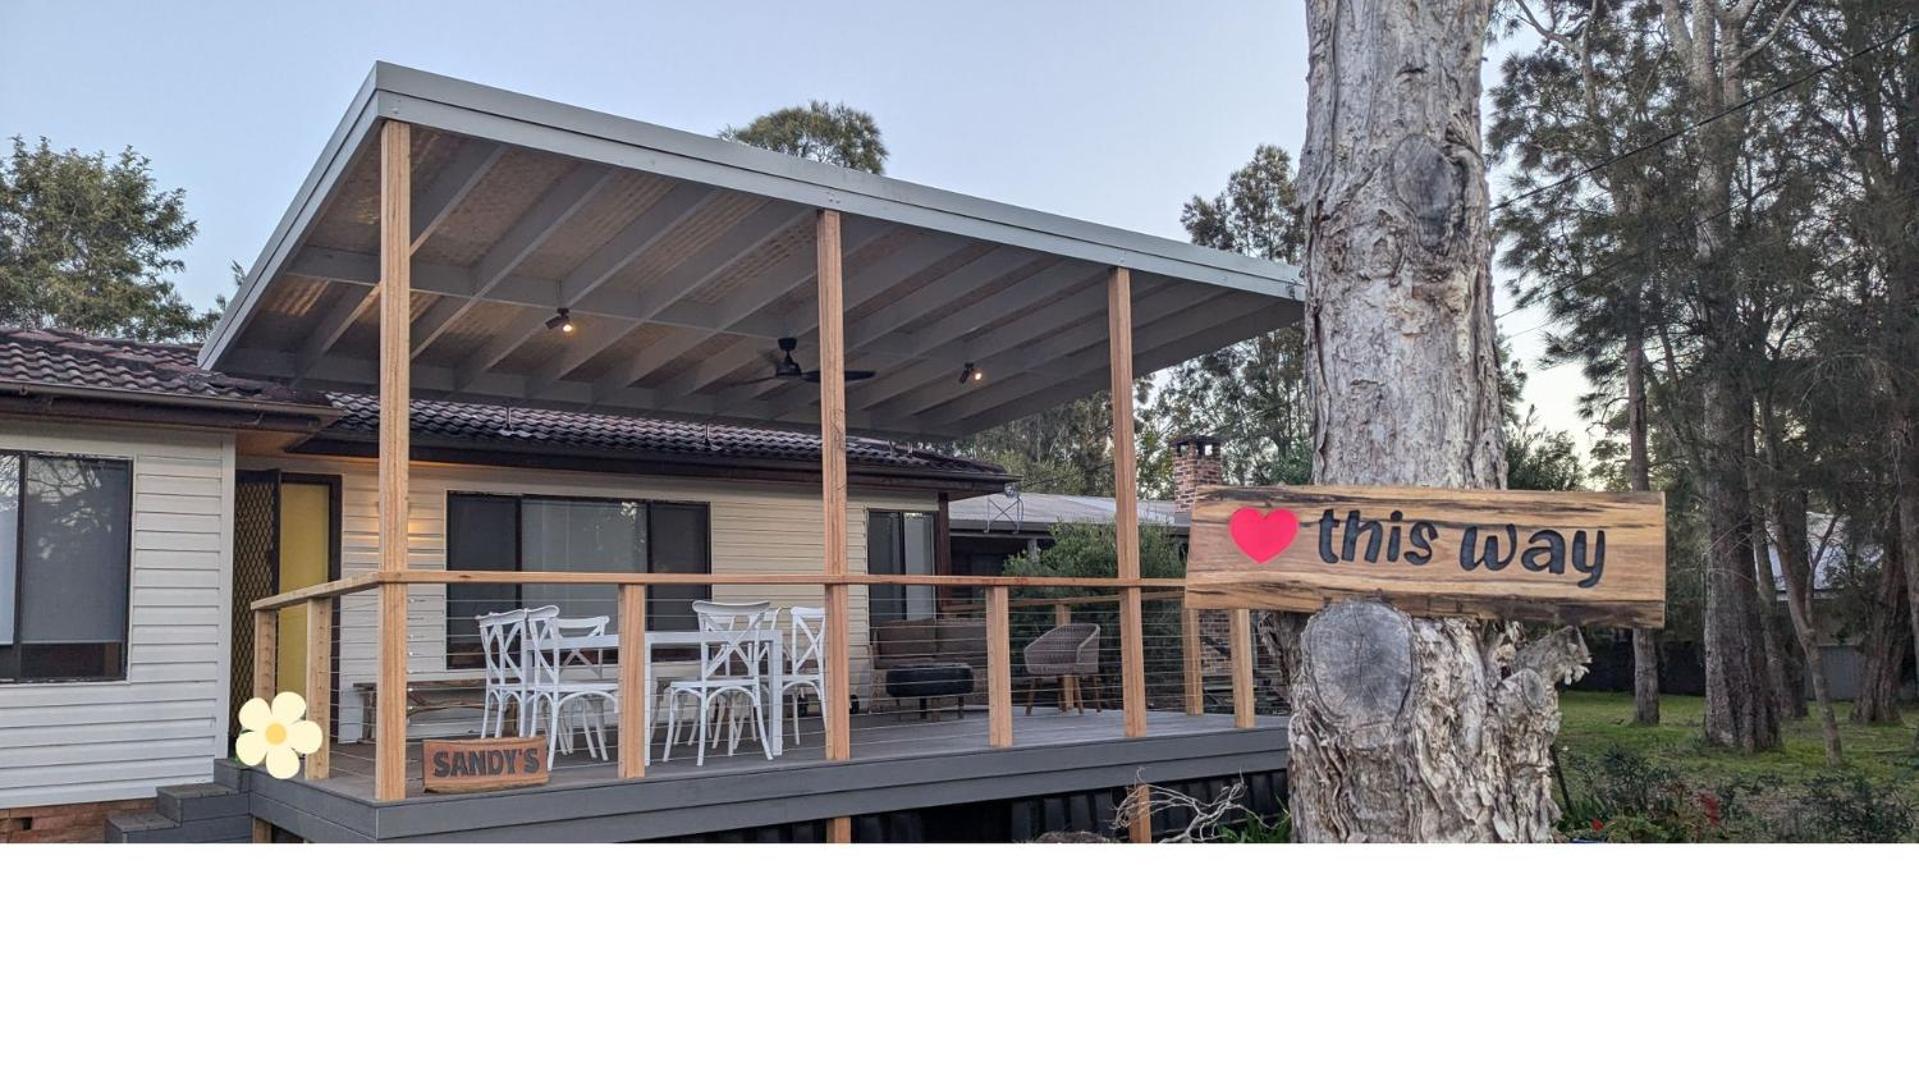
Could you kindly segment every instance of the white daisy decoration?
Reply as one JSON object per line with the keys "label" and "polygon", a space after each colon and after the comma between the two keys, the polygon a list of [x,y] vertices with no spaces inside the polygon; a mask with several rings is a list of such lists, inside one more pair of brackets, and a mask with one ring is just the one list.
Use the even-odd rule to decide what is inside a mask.
{"label": "white daisy decoration", "polygon": [[285,690],[275,696],[270,704],[261,698],[252,698],[239,711],[239,721],[243,730],[235,741],[235,754],[242,763],[251,767],[264,763],[269,774],[278,779],[290,779],[298,773],[300,757],[318,750],[325,735],[317,724],[306,718],[306,704],[299,694]]}

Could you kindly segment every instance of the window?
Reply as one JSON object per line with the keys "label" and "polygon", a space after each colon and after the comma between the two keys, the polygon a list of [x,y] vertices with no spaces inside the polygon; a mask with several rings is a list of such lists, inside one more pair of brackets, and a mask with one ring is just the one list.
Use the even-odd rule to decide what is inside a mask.
{"label": "window", "polygon": [[[453,493],[447,497],[448,569],[465,570],[710,573],[709,515],[705,504]],[[449,665],[480,666],[483,662],[474,618],[489,612],[557,604],[566,618],[608,616],[610,627],[617,630],[617,587],[581,585],[471,585],[449,585],[447,599]],[[711,595],[706,586],[662,586],[648,589],[648,628],[658,630],[696,629],[690,602]]]}
{"label": "window", "polygon": [[[874,574],[932,574],[936,572],[934,534],[935,514],[928,512],[875,510],[868,513],[868,572]],[[869,618],[872,623],[934,617],[936,613],[936,588],[929,585],[874,585],[869,590]]]}
{"label": "window", "polygon": [[0,451],[0,682],[124,678],[128,629],[131,513],[131,464],[126,461]]}

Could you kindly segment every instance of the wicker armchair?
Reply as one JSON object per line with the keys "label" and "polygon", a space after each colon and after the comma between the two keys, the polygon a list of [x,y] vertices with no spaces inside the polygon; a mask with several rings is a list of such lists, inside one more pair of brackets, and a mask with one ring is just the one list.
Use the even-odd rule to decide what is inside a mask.
{"label": "wicker armchair", "polygon": [[1023,652],[1024,667],[1028,676],[1026,714],[1032,714],[1039,681],[1046,678],[1058,678],[1060,682],[1059,703],[1062,713],[1071,707],[1084,714],[1084,702],[1079,693],[1081,679],[1097,681],[1099,674],[1099,653],[1100,627],[1093,623],[1067,623],[1046,631],[1028,645]]}

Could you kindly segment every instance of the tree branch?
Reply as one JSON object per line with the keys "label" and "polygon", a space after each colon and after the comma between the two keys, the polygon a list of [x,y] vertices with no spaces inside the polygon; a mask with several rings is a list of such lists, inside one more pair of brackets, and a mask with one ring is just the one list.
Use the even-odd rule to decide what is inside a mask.
{"label": "tree branch", "polygon": [[[1755,44],[1740,54],[1732,66],[1735,71],[1743,67],[1746,62],[1767,48],[1788,24],[1800,1],[1790,0],[1777,18],[1769,31]],[[1753,0],[1749,0],[1746,6],[1749,14]]]}
{"label": "tree branch", "polygon": [[1694,45],[1693,37],[1685,24],[1684,14],[1680,6],[1679,0],[1661,0],[1661,11],[1667,34],[1674,52],[1678,54],[1682,67],[1690,68]]}
{"label": "tree branch", "polygon": [[1562,32],[1549,28],[1541,23],[1534,14],[1527,0],[1518,0],[1518,7],[1523,17],[1533,30],[1542,37],[1571,51],[1576,48],[1572,37]]}

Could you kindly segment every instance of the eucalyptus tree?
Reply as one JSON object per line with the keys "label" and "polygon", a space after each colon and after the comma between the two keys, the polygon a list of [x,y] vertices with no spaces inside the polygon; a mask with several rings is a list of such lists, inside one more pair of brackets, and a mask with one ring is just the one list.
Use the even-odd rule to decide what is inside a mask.
{"label": "eucalyptus tree", "polygon": [[[1212,434],[1220,439],[1225,479],[1234,484],[1304,483],[1309,474],[1310,417],[1303,364],[1304,344],[1297,326],[1284,328],[1192,359],[1171,369],[1149,392],[1140,418],[1161,445],[1182,434]],[[1231,174],[1223,191],[1209,199],[1195,194],[1184,206],[1180,219],[1192,243],[1296,265],[1304,242],[1290,155],[1283,148],[1263,143],[1247,164]],[[1157,464],[1152,454],[1141,455],[1148,469]]]}
{"label": "eucalyptus tree", "polygon": [[[1480,121],[1480,72],[1492,1],[1309,0],[1308,126],[1299,186],[1306,232],[1305,364],[1314,414],[1314,482],[1488,488],[1505,483],[1499,363],[1492,323],[1491,237]],[[1305,840],[1549,840],[1554,833],[1550,748],[1560,723],[1553,683],[1583,670],[1584,647],[1570,631],[1516,648],[1515,630],[1462,619],[1411,619],[1375,601],[1334,603],[1305,622],[1293,686],[1290,785],[1294,835]]]}
{"label": "eucalyptus tree", "polygon": [[[1661,51],[1649,36],[1643,10],[1571,0],[1519,0],[1506,8],[1510,26],[1526,26],[1538,36],[1538,47],[1508,55],[1492,97],[1494,110],[1487,137],[1492,152],[1509,167],[1514,196],[1503,204],[1494,221],[1504,241],[1503,263],[1520,274],[1519,302],[1570,328],[1548,339],[1548,362],[1577,362],[1602,394],[1601,419],[1620,411],[1627,440],[1625,483],[1630,490],[1651,491],[1650,419],[1648,340],[1656,340],[1661,303],[1657,286],[1664,238],[1676,223],[1667,190],[1670,155],[1656,141],[1675,121]],[[1651,725],[1659,721],[1658,645],[1655,631],[1633,630],[1635,723]]]}
{"label": "eucalyptus tree", "polygon": [[1698,483],[1707,522],[1705,645],[1706,690],[1705,731],[1708,742],[1749,750],[1777,746],[1780,720],[1772,695],[1755,579],[1753,500],[1750,478],[1754,390],[1750,376],[1755,345],[1740,317],[1738,269],[1733,259],[1735,190],[1752,118],[1748,100],[1755,70],[1765,63],[1770,46],[1787,27],[1799,0],[1658,0],[1664,42],[1676,66],[1675,90],[1688,122],[1684,138],[1690,164],[1692,262],[1690,278],[1700,391],[1700,436],[1696,441]]}
{"label": "eucalyptus tree", "polygon": [[729,126],[718,133],[722,138],[813,160],[882,175],[888,155],[877,121],[870,113],[847,106],[814,100],[803,106],[787,107],[765,114],[742,126]]}
{"label": "eucalyptus tree", "polygon": [[1827,196],[1834,205],[1834,225],[1846,243],[1827,270],[1829,300],[1811,321],[1826,371],[1851,399],[1843,430],[1883,432],[1885,437],[1860,441],[1887,481],[1867,487],[1860,512],[1888,506],[1881,574],[1901,567],[1905,581],[1885,581],[1879,603],[1894,602],[1902,591],[1907,634],[1919,661],[1919,15],[1909,0],[1834,0],[1805,8],[1783,44],[1822,75],[1802,108],[1805,153],[1826,153],[1839,164]]}
{"label": "eucalyptus tree", "polygon": [[[1794,703],[1772,590],[1761,585],[1769,570],[1754,489],[1754,379],[1769,342],[1792,332],[1779,323],[1768,270],[1738,256],[1744,229],[1782,204],[1751,137],[1756,125],[1748,88],[1756,76],[1784,78],[1772,55],[1777,38],[1790,25],[1798,0],[1666,0],[1625,6],[1533,1],[1517,15],[1541,35],[1548,58],[1524,64],[1502,111],[1507,144],[1520,146],[1520,161],[1555,175],[1514,200],[1539,202],[1501,220],[1535,243],[1516,257],[1533,272],[1560,270],[1551,300],[1578,315],[1576,330],[1608,329],[1597,340],[1618,342],[1619,361],[1588,355],[1588,371],[1623,375],[1627,412],[1645,417],[1662,413],[1698,497],[1705,530],[1705,608],[1702,627],[1707,679],[1706,736],[1710,742],[1752,750],[1777,745],[1781,714]],[[1647,483],[1651,472],[1645,422],[1630,423],[1630,478]],[[1649,648],[1639,644],[1636,667],[1647,669]],[[1761,295],[1761,311],[1746,302]]]}

